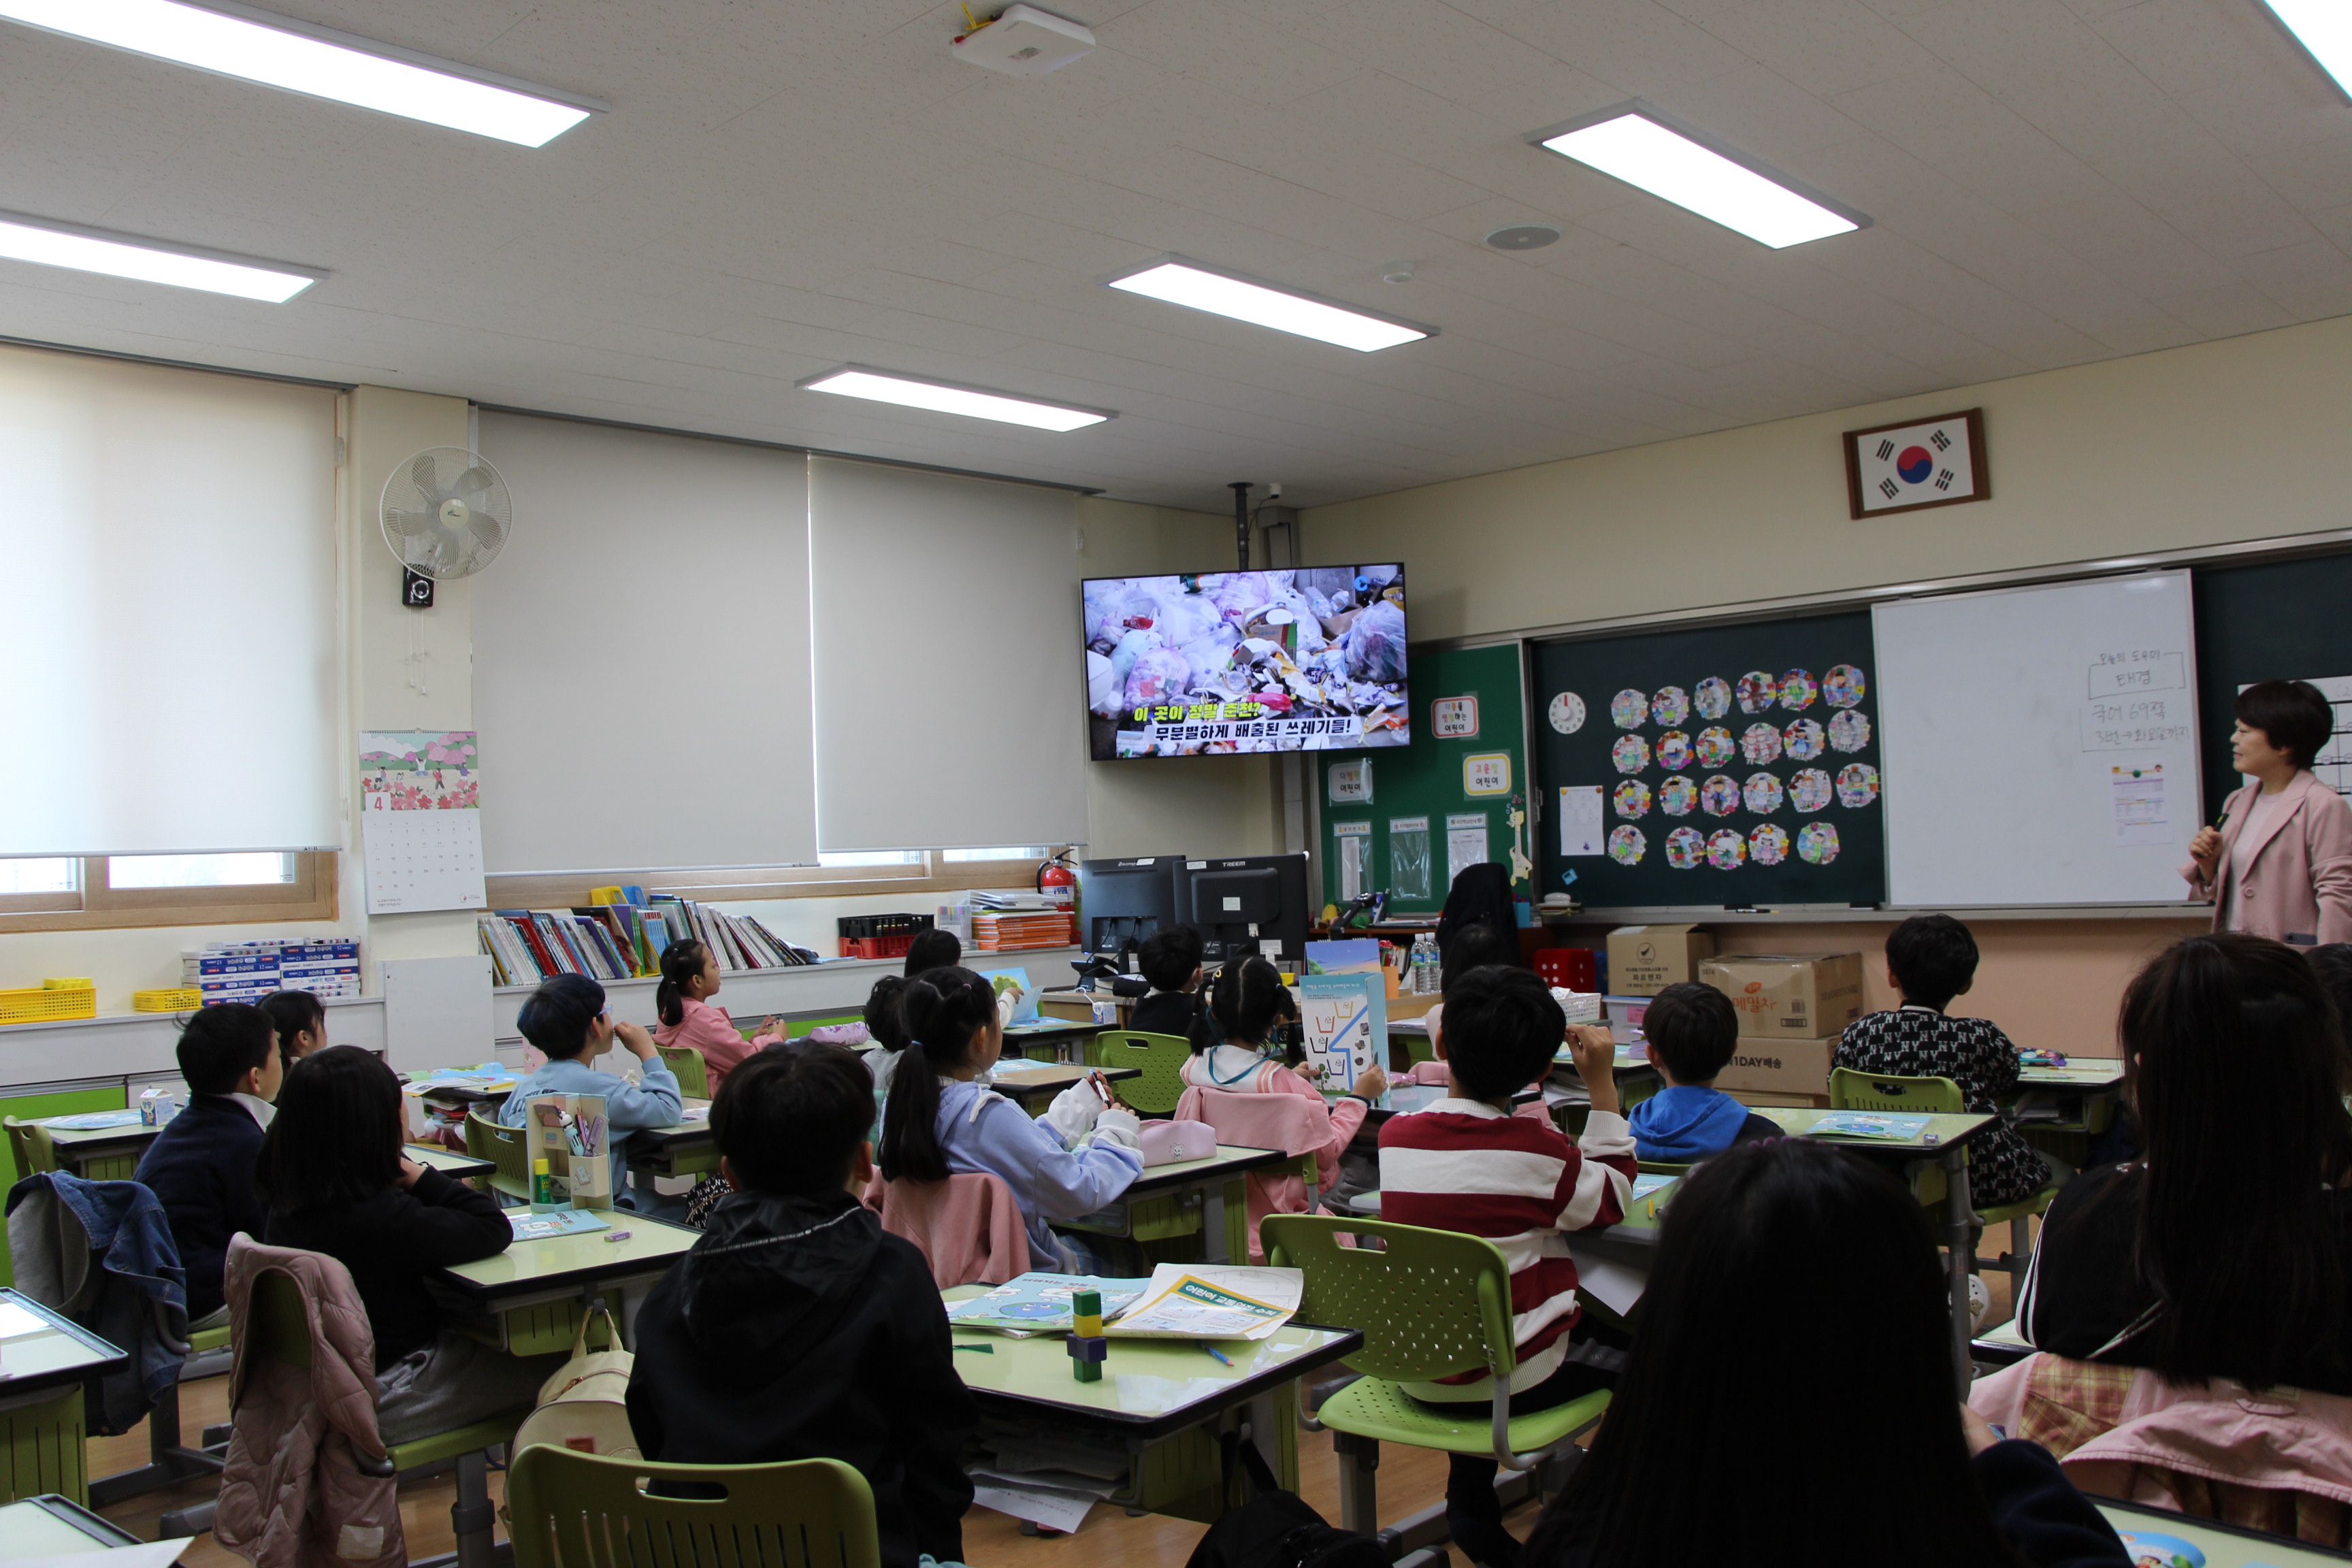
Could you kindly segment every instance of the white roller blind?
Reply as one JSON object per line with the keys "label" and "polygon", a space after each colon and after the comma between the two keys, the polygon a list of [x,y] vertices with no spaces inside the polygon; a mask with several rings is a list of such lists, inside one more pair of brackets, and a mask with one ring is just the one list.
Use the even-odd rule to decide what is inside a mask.
{"label": "white roller blind", "polygon": [[1066,491],[813,457],[810,476],[820,841],[824,851],[1073,843],[1087,837],[1082,741],[1086,719],[1074,496]]}
{"label": "white roller blind", "polygon": [[478,449],[508,480],[516,514],[512,538],[498,561],[474,582],[475,702],[484,759],[484,849],[488,869],[499,873],[798,865],[815,860],[810,697],[806,460],[800,454],[487,411],[479,416]]}
{"label": "white roller blind", "polygon": [[0,855],[69,855],[318,848],[340,844],[334,399],[326,390],[31,351],[0,349],[0,556],[8,565],[0,614],[0,700],[9,763],[0,769]]}

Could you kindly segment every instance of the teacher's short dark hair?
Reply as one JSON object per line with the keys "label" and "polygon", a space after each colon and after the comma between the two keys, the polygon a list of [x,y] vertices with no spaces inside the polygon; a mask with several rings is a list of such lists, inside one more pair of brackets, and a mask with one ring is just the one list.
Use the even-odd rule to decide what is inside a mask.
{"label": "teacher's short dark hair", "polygon": [[2272,748],[2289,753],[2296,768],[2309,768],[2334,731],[2334,712],[2326,697],[2309,681],[2272,679],[2254,683],[2237,695],[2233,716],[2250,728],[2264,732]]}

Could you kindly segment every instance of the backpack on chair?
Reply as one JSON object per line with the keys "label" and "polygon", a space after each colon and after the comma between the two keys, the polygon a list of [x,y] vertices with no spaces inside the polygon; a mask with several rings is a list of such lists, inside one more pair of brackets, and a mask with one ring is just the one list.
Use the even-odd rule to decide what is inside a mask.
{"label": "backpack on chair", "polygon": [[1185,1568],[1390,1568],[1390,1557],[1375,1539],[1333,1526],[1295,1493],[1281,1489],[1256,1445],[1229,1432],[1222,1435],[1223,1498],[1230,1504],[1237,1457],[1255,1493],[1248,1503],[1228,1509],[1200,1540]]}
{"label": "backpack on chair", "polygon": [[[606,1458],[639,1458],[641,1453],[629,1421],[625,1400],[634,1356],[620,1347],[620,1332],[608,1306],[600,1300],[583,1314],[571,1357],[542,1386],[536,1407],[517,1430],[511,1450],[542,1443]],[[605,1318],[611,1349],[588,1352],[585,1342],[590,1321],[599,1313]]]}

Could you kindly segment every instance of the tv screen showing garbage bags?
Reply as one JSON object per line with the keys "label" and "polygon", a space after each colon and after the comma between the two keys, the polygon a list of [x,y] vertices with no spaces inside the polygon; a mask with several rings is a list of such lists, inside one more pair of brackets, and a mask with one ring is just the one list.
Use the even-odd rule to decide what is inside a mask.
{"label": "tv screen showing garbage bags", "polygon": [[1087,580],[1083,585],[1091,756],[1094,760],[1401,746],[1410,742],[1405,586],[1402,566],[1393,563]]}

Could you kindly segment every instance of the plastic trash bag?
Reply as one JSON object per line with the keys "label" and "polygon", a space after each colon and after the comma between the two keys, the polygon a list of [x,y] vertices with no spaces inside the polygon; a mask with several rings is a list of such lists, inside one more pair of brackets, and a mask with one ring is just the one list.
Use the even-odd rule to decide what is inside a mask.
{"label": "plastic trash bag", "polygon": [[1403,610],[1392,601],[1381,598],[1365,609],[1349,627],[1343,643],[1349,678],[1383,685],[1403,681],[1406,668],[1405,618]]}
{"label": "plastic trash bag", "polygon": [[1089,649],[1086,655],[1090,711],[1104,717],[1115,717],[1120,710],[1121,683],[1115,675],[1110,658]]}
{"label": "plastic trash bag", "polygon": [[1181,702],[1185,695],[1190,670],[1182,656],[1174,649],[1157,646],[1138,657],[1124,684],[1124,703],[1128,709]]}

